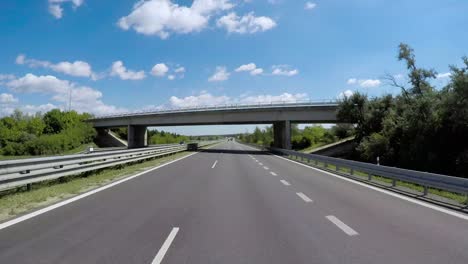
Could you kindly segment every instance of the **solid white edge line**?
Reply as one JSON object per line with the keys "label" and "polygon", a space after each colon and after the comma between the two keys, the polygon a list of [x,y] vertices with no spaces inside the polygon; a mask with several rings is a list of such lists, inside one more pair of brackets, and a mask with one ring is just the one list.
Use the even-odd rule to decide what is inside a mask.
{"label": "solid white edge line", "polygon": [[299,192],[295,194],[299,195],[298,196],[306,202],[313,202],[313,200],[311,199],[303,193],[301,192]]}
{"label": "solid white edge line", "polygon": [[269,170],[269,168],[265,166],[263,167],[265,170]]}
{"label": "solid white edge line", "polygon": [[218,162],[218,160],[216,160],[212,166],[211,168],[215,168],[215,167]]}
{"label": "solid white edge line", "polygon": [[176,236],[179,230],[179,228],[178,227],[174,227],[171,231],[155,257],[152,262],[152,264],[160,264],[162,261],[171,244]]}
{"label": "solid white edge line", "polygon": [[271,175],[276,176],[278,175],[274,172],[270,172]]}
{"label": "solid white edge line", "polygon": [[278,158],[309,168],[329,175],[361,186],[395,197],[399,198],[406,201],[416,204],[450,215],[457,217],[464,220],[468,220],[468,215],[460,213],[444,208],[431,204],[409,197],[396,193],[375,187],[355,180],[342,176],[331,173],[314,167],[285,158],[277,155],[272,155]]}
{"label": "solid white edge line", "polygon": [[147,170],[139,173],[111,183],[109,184],[95,189],[73,197],[41,209],[32,212],[25,215],[21,216],[0,224],[0,230],[29,219],[45,213],[52,210],[74,202],[81,199],[107,189],[135,178],[152,171],[189,157],[200,152],[196,152],[177,159]]}
{"label": "solid white edge line", "polygon": [[290,183],[285,180],[280,180],[282,184],[284,184],[286,186],[290,186]]}
{"label": "solid white edge line", "polygon": [[350,227],[344,223],[336,217],[332,215],[328,215],[330,216],[326,216],[326,218],[338,227],[349,236],[355,236],[359,234],[359,233],[354,230]]}

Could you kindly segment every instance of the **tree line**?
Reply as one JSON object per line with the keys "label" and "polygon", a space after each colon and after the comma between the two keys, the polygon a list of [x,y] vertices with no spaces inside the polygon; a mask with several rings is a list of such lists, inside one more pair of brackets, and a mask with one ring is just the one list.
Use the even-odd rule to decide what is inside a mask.
{"label": "tree line", "polygon": [[33,116],[25,114],[18,110],[11,115],[0,119],[0,154],[5,155],[44,155],[59,154],[76,148],[84,144],[92,142],[96,134],[94,127],[90,124],[83,121],[91,117],[88,113],[80,114],[74,111],[62,111],[58,109],[54,109],[44,114],[38,113]]}
{"label": "tree line", "polygon": [[[327,129],[319,125],[308,126],[300,130],[297,124],[291,124],[291,145],[293,150],[300,150],[312,147],[317,147],[335,142],[340,139],[342,139],[353,135],[353,127],[350,125],[336,125],[329,129]],[[252,133],[245,133],[238,136],[239,140],[243,142],[257,144],[267,146],[272,146],[274,141],[273,128],[270,126],[263,129],[256,127]]]}
{"label": "tree line", "polygon": [[438,76],[434,70],[417,67],[416,61],[413,49],[405,44],[399,44],[398,60],[406,63],[407,73],[407,83],[401,85],[396,78],[389,75],[385,77],[391,85],[400,88],[401,92],[396,95],[388,95],[372,98],[360,93],[356,93],[349,97],[345,97],[340,104],[338,112],[338,117],[341,121],[356,124],[355,130],[357,147],[350,157],[355,159],[372,162],[379,156],[381,164],[411,169],[468,177],[468,57],[463,57],[463,67],[450,66],[451,71],[450,80],[443,88],[437,88],[430,82]]}

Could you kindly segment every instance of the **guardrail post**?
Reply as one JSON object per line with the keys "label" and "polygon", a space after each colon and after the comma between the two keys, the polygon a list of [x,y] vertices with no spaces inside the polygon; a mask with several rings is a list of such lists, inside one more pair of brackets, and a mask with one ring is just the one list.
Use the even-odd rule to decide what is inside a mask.
{"label": "guardrail post", "polygon": [[424,186],[423,195],[424,196],[428,195],[428,187],[426,186]]}
{"label": "guardrail post", "polygon": [[336,170],[337,172],[341,169],[340,168],[337,164],[336,166]]}
{"label": "guardrail post", "polygon": [[324,165],[325,168],[328,168],[328,163],[325,162]]}
{"label": "guardrail post", "polygon": [[354,169],[352,168],[350,168],[350,175],[354,175]]}
{"label": "guardrail post", "polygon": [[372,174],[370,173],[368,173],[368,181],[371,181],[372,179]]}
{"label": "guardrail post", "polygon": [[32,189],[32,184],[27,184],[26,187],[27,187],[27,191],[31,191]]}
{"label": "guardrail post", "polygon": [[392,187],[396,187],[396,179],[392,179]]}

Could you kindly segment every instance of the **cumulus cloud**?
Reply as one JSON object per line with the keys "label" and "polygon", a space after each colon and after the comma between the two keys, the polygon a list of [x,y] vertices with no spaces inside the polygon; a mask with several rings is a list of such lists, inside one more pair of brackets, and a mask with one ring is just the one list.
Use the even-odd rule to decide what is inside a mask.
{"label": "cumulus cloud", "polygon": [[140,80],[145,78],[146,76],[144,71],[136,71],[128,70],[124,65],[122,61],[115,61],[112,65],[110,76],[117,76],[121,78],[119,79],[126,80]]}
{"label": "cumulus cloud", "polygon": [[140,0],[133,6],[133,10],[130,14],[119,19],[118,25],[121,29],[126,30],[132,29],[141,34],[148,35],[154,35],[158,36],[162,39],[168,38],[172,32],[182,34],[200,31],[207,27],[210,17],[217,12],[230,9],[234,6],[229,0],[194,0],[190,7],[177,4],[170,0]]}
{"label": "cumulus cloud", "polygon": [[174,80],[175,79],[175,75],[171,75],[173,74],[169,75],[168,76],[169,81],[170,80]]}
{"label": "cumulus cloud", "polygon": [[49,6],[48,5],[49,13],[52,15],[57,19],[59,19],[63,17],[63,9],[62,4],[68,2],[72,3],[72,7],[75,9],[77,8],[83,4],[84,0],[48,0]]}
{"label": "cumulus cloud", "polygon": [[292,69],[290,66],[286,65],[275,65],[271,68],[273,68],[272,74],[274,75],[287,76],[289,77],[292,76],[296,75],[300,72],[296,69]]}
{"label": "cumulus cloud", "polygon": [[235,69],[236,72],[250,72],[251,75],[255,76],[263,73],[263,69],[259,68],[253,63],[249,63],[249,64],[242,65]]}
{"label": "cumulus cloud", "polygon": [[229,71],[228,73],[226,67],[222,66],[217,66],[216,69],[215,73],[208,79],[208,81],[213,82],[224,81],[228,79],[230,75]]}
{"label": "cumulus cloud", "polygon": [[355,93],[351,90],[345,90],[347,91],[342,92],[338,95],[338,99],[342,99],[346,97],[346,98],[349,97],[350,97]]}
{"label": "cumulus cloud", "polygon": [[261,68],[257,68],[253,70],[249,73],[254,76],[259,75],[263,73],[263,69]]}
{"label": "cumulus cloud", "polygon": [[177,108],[192,107],[211,106],[215,105],[238,104],[265,104],[283,102],[288,102],[290,103],[308,99],[308,95],[304,93],[292,94],[288,93],[284,93],[279,95],[268,95],[270,94],[252,96],[242,95],[240,97],[234,98],[224,95],[217,96],[207,92],[208,91],[201,91],[198,95],[194,95],[180,98],[175,96],[172,96],[169,101],[169,105],[165,106],[166,107]]}
{"label": "cumulus cloud", "polygon": [[305,93],[289,94],[291,93],[282,93],[284,94],[276,95],[264,95],[248,96],[241,98],[240,102],[243,103],[253,104],[257,103],[261,104],[262,103],[288,102],[290,103],[299,101],[304,100],[308,100],[308,95]]}
{"label": "cumulus cloud", "polygon": [[199,95],[189,96],[181,98],[174,96],[170,97],[169,102],[170,106],[178,108],[191,107],[205,106],[212,105],[222,105],[228,103],[231,99],[227,96],[215,96],[203,90]]}
{"label": "cumulus cloud", "polygon": [[10,104],[18,102],[18,99],[13,96],[12,94],[2,93],[0,95],[0,104]]}
{"label": "cumulus cloud", "polygon": [[[105,104],[102,100],[102,93],[99,91],[87,86],[81,86],[66,80],[62,80],[50,75],[38,76],[30,73],[20,78],[9,81],[6,85],[9,89],[17,93],[41,94],[50,95],[52,100],[63,106],[61,108],[67,108],[70,97],[71,97],[72,104],[71,105],[73,109],[79,112],[90,112],[96,114],[106,114],[126,111],[125,109]],[[55,105],[49,103],[41,106],[41,109],[45,109],[60,108]],[[20,109],[26,108],[31,110],[38,110],[37,106],[30,106],[32,105],[20,107]]]}
{"label": "cumulus cloud", "polygon": [[0,85],[4,84],[5,81],[9,81],[10,80],[15,79],[15,75],[11,74],[0,74]]}
{"label": "cumulus cloud", "polygon": [[186,71],[184,67],[177,67],[179,68],[175,69],[175,73],[185,73],[185,71]]}
{"label": "cumulus cloud", "polygon": [[382,82],[378,79],[361,79],[351,78],[347,80],[347,84],[352,85],[359,85],[360,87],[367,88],[376,87],[380,86]]}
{"label": "cumulus cloud", "polygon": [[449,72],[445,73],[437,74],[436,77],[438,79],[443,79],[448,78],[452,75],[450,74],[452,73]]}
{"label": "cumulus cloud", "polygon": [[155,65],[154,65],[151,71],[151,74],[154,76],[161,77],[165,76],[169,69],[164,63],[159,63]]}
{"label": "cumulus cloud", "polygon": [[307,3],[305,4],[304,9],[309,10],[315,9],[314,8],[318,5],[315,3],[309,2],[305,2]]}
{"label": "cumulus cloud", "polygon": [[68,75],[78,77],[87,77],[96,80],[99,76],[93,72],[90,64],[86,62],[82,61],[66,62],[68,61],[59,62],[55,64],[51,62],[43,60],[31,59],[27,58],[24,54],[19,54],[16,59],[16,63],[20,65],[27,65],[30,67],[41,67],[50,69],[56,72],[62,73]]}
{"label": "cumulus cloud", "polygon": [[263,16],[256,17],[253,12],[251,12],[241,17],[240,17],[234,12],[232,12],[218,19],[217,24],[218,27],[226,29],[230,33],[247,34],[251,34],[259,32],[263,32],[269,30],[273,28],[277,25],[275,21],[269,17]]}

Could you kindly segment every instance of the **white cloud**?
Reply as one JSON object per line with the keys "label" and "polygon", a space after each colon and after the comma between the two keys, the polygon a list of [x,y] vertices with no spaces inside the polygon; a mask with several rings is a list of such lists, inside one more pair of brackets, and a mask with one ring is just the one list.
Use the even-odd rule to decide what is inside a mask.
{"label": "white cloud", "polygon": [[11,80],[16,78],[15,75],[11,74],[0,74],[0,85],[4,84],[5,81]]}
{"label": "white cloud", "polygon": [[165,76],[169,69],[164,63],[159,63],[155,65],[154,65],[152,69],[151,74],[154,76],[161,77]]}
{"label": "white cloud", "polygon": [[207,25],[211,16],[216,13],[223,10],[227,10],[233,7],[229,0],[194,0],[190,7],[177,4],[172,2],[172,0],[140,0],[133,6],[133,10],[130,14],[119,19],[118,26],[124,30],[132,29],[141,34],[148,35],[156,35],[163,39],[167,39],[172,32],[183,34],[200,31],[204,29]]}
{"label": "white cloud", "polygon": [[254,76],[259,75],[263,73],[263,69],[261,68],[257,68],[253,70],[249,73]]}
{"label": "white cloud", "polygon": [[76,61],[71,63],[69,62],[60,62],[54,65],[51,65],[51,67],[54,71],[66,74],[73,76],[86,77],[92,77],[93,73],[92,74],[91,66],[86,62],[80,61]]}
{"label": "white cloud", "polygon": [[68,75],[78,77],[88,77],[94,80],[98,79],[97,75],[93,72],[90,64],[86,62],[82,61],[66,62],[68,61],[59,62],[55,64],[47,61],[32,59],[27,58],[24,54],[17,55],[16,62],[17,64],[22,65],[26,64],[30,67],[41,67],[51,69],[56,72],[62,73]]}
{"label": "white cloud", "polygon": [[181,108],[190,107],[206,106],[213,105],[220,105],[227,104],[231,99],[227,96],[215,96],[205,91],[202,91],[199,95],[191,96],[180,98],[179,98],[175,96],[170,97],[170,98],[169,102],[171,107]]}
{"label": "white cloud", "polygon": [[2,93],[0,95],[0,104],[10,104],[18,102],[18,99],[13,96],[12,94]]}
{"label": "white cloud", "polygon": [[275,21],[268,17],[263,16],[255,17],[253,12],[248,13],[248,14],[241,17],[237,16],[235,12],[232,12],[218,19],[217,24],[218,27],[224,28],[230,33],[248,34],[252,34],[258,32],[263,32],[269,30],[273,28],[277,25]]}
{"label": "white cloud", "polygon": [[18,64],[21,65],[25,63],[26,57],[24,54],[19,54],[21,55],[18,55],[15,61],[17,65]]}
{"label": "white cloud", "polygon": [[51,14],[57,19],[59,19],[63,17],[63,11],[62,4],[67,2],[71,2],[72,4],[73,9],[75,9],[82,5],[84,1],[85,0],[48,0],[49,6],[48,5],[49,13]]}
{"label": "white cloud", "polygon": [[315,3],[309,2],[305,2],[307,3],[305,4],[304,9],[309,10],[315,9],[314,8],[318,5]]}
{"label": "white cloud", "polygon": [[347,90],[343,92],[342,92],[338,95],[338,99],[343,99],[343,98],[352,96],[355,93],[351,90]]}
{"label": "white cloud", "polygon": [[168,107],[173,108],[198,107],[203,106],[226,105],[227,104],[263,104],[283,102],[295,102],[303,100],[308,100],[308,96],[304,93],[300,93],[296,94],[285,93],[278,95],[262,95],[250,96],[242,95],[237,98],[232,98],[224,95],[218,96],[213,95],[205,91],[201,91],[200,94],[180,98],[175,96],[172,96],[169,101],[169,106],[162,106],[158,107],[159,109]]}
{"label": "white cloud", "polygon": [[226,67],[222,66],[217,66],[216,69],[215,73],[207,80],[211,82],[223,81],[227,80],[229,78],[230,74],[231,73],[227,72]]}
{"label": "white cloud", "polygon": [[352,85],[358,84],[360,87],[367,88],[376,87],[380,86],[382,82],[378,79],[362,79],[350,78],[349,80],[348,78],[347,84]]}
{"label": "white cloud", "polygon": [[236,72],[249,71],[249,72],[252,71],[256,69],[256,65],[254,63],[251,63],[243,65],[240,66],[236,69],[235,70]]}
{"label": "white cloud", "polygon": [[175,73],[185,73],[185,71],[186,71],[184,67],[177,67],[179,68],[175,69]]}
{"label": "white cloud", "polygon": [[287,77],[293,76],[298,74],[300,72],[296,69],[291,69],[291,67],[287,65],[275,65],[271,68],[273,68],[272,74],[274,75],[289,76]]}
{"label": "white cloud", "polygon": [[235,69],[236,72],[250,72],[251,75],[255,76],[263,73],[263,69],[259,68],[253,63],[249,63],[249,64],[242,65]]}
{"label": "white cloud", "polygon": [[170,80],[174,80],[175,79],[175,75],[168,75],[168,79]]}
{"label": "white cloud", "polygon": [[19,109],[24,113],[29,115],[33,115],[38,112],[45,113],[51,110],[56,109],[60,109],[60,107],[50,103],[45,103],[47,104],[35,105],[28,105],[20,106]]}
{"label": "white cloud", "polygon": [[368,79],[366,80],[360,80],[359,83],[360,86],[363,87],[367,88],[372,87],[377,87],[381,85],[381,81],[377,79]]}
{"label": "white cloud", "polygon": [[452,73],[449,72],[445,73],[437,74],[436,77],[438,79],[443,79],[448,78],[452,75],[450,74]]}
{"label": "white cloud", "polygon": [[145,78],[146,76],[144,71],[134,71],[126,69],[122,61],[115,61],[112,66],[110,75],[113,76],[118,76],[123,80],[140,80]]}
{"label": "white cloud", "polygon": [[308,95],[305,93],[289,94],[291,93],[282,93],[284,94],[276,95],[265,95],[249,96],[242,98],[241,98],[240,102],[243,103],[252,104],[271,103],[288,102],[290,103],[299,101],[304,100],[308,100]]}
{"label": "white cloud", "polygon": [[108,114],[128,111],[125,109],[105,104],[102,100],[103,94],[99,91],[89,87],[81,86],[66,80],[62,80],[50,75],[43,76],[39,76],[29,73],[22,77],[11,81],[6,84],[9,89],[17,93],[33,93],[51,95],[51,100],[57,102],[60,106],[54,105],[49,103],[41,106],[35,106],[31,105],[21,106],[18,108],[34,112],[38,109],[42,109],[45,111],[55,108],[67,109],[71,94],[71,108],[79,112],[90,112],[96,114]]}

